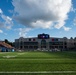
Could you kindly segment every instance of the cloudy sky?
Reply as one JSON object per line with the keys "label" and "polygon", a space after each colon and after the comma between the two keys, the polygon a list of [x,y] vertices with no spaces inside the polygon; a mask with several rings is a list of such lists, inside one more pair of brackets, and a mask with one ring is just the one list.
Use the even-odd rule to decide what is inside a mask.
{"label": "cloudy sky", "polygon": [[41,33],[45,33],[50,35],[52,37],[68,37],[68,38],[72,37],[76,37],[76,0],[0,0],[0,40],[8,39],[10,41],[14,41],[14,39],[16,39],[20,37],[32,37],[37,36],[37,34]]}

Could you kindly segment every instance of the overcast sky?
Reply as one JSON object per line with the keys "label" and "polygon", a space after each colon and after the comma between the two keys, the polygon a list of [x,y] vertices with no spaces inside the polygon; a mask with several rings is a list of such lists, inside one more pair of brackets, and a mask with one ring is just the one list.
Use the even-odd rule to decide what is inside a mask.
{"label": "overcast sky", "polygon": [[76,37],[76,0],[0,0],[0,39],[2,40],[7,39],[11,41],[15,41],[13,40],[16,39],[20,37],[32,37],[36,36],[40,33],[45,33],[50,35],[50,37],[68,37],[68,38],[72,37]]}

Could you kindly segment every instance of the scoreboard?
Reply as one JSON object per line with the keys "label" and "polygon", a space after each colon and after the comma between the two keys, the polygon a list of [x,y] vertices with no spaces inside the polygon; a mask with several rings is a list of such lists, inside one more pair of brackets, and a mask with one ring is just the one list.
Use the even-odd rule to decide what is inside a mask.
{"label": "scoreboard", "polygon": [[38,35],[38,39],[49,39],[49,35],[47,34],[43,34],[45,33],[41,34]]}

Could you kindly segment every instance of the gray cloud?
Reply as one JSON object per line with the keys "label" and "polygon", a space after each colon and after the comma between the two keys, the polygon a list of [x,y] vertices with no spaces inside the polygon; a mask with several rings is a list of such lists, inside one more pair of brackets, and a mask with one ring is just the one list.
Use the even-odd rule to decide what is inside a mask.
{"label": "gray cloud", "polygon": [[[20,23],[26,26],[28,26],[38,28],[51,28],[49,27],[53,26],[58,29],[59,29],[65,25],[65,20],[69,19],[68,18],[68,14],[71,10],[72,6],[72,0],[47,0],[49,1],[45,0],[13,0],[12,5],[13,3],[14,9],[14,13],[15,11],[14,17],[13,15],[14,19],[15,19]],[[56,25],[55,23],[56,21]]]}

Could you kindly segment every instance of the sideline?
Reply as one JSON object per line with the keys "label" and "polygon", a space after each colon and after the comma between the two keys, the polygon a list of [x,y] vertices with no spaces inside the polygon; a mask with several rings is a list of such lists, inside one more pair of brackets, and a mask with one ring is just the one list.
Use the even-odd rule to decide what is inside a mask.
{"label": "sideline", "polygon": [[49,73],[47,74],[52,73],[76,73],[76,71],[33,71],[35,72],[27,71],[28,72],[22,71],[23,72],[17,71],[11,72],[7,71],[7,72],[2,71],[1,73],[0,71],[0,75],[2,72],[2,74],[6,73],[7,74],[45,74]]}

